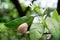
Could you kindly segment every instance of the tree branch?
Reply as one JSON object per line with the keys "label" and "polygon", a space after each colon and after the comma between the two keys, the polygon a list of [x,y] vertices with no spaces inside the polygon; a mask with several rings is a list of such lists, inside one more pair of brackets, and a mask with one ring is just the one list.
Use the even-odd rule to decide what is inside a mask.
{"label": "tree branch", "polygon": [[25,13],[24,13],[19,2],[17,1],[19,0],[11,0],[13,4],[14,4],[16,9],[17,9],[18,12],[20,17],[25,16],[27,14]]}
{"label": "tree branch", "polygon": [[59,15],[60,13],[60,0],[58,0],[57,7],[57,11]]}
{"label": "tree branch", "polygon": [[30,9],[29,5],[24,12],[25,13],[27,13],[28,9],[29,11]]}

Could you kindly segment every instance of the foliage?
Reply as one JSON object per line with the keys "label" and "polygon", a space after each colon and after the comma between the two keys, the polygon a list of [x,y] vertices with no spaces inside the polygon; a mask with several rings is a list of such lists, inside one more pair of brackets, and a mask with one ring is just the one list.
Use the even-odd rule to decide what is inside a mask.
{"label": "foliage", "polygon": [[30,32],[30,39],[33,40],[39,40],[42,36],[44,31],[44,27],[43,24],[38,23],[34,23],[31,25]]}
{"label": "foliage", "polygon": [[59,33],[60,29],[60,25],[59,24],[55,19],[51,18],[47,18],[46,21],[47,28],[53,36],[54,40],[59,40],[60,39],[59,35],[60,37],[60,31]]}
{"label": "foliage", "polygon": [[[0,17],[0,22],[3,22],[3,23],[0,23],[1,26],[0,26],[1,29],[0,29],[0,32],[7,32],[1,35],[0,35],[0,37],[2,37],[2,40],[6,39],[7,40],[7,36],[10,35],[10,37],[9,38],[13,37],[13,40],[17,40],[17,38],[18,36],[17,36],[18,34],[20,35],[19,37],[21,37],[22,35],[20,35],[20,33],[17,32],[14,32],[12,30],[16,31],[19,25],[26,22],[29,25],[30,28],[29,29],[31,30],[29,30],[29,34],[23,34],[23,36],[21,40],[29,40],[30,39],[30,40],[41,40],[42,37],[44,36],[45,27],[53,37],[52,36],[53,40],[60,40],[60,15],[58,15],[58,13],[56,9],[53,9],[52,10],[48,8],[44,12],[43,14],[39,7],[37,5],[33,4],[34,8],[32,11],[30,7],[30,10],[28,10],[25,16],[22,17],[19,17],[18,13],[16,9],[12,3],[10,3],[8,0],[5,1],[5,0],[2,0],[2,4],[4,2],[11,6],[8,6],[8,8],[7,9],[3,7],[3,8],[0,8],[1,11],[0,11],[0,13],[3,13],[1,14],[2,16]],[[40,21],[42,21],[42,23],[39,22],[39,23],[33,23],[34,16],[31,16],[32,13],[36,12],[36,14],[38,14],[39,17],[42,19]],[[27,7],[23,3],[21,3],[21,6],[24,12]],[[10,28],[10,30],[1,30],[2,29],[4,28],[4,29]],[[52,16],[50,16],[50,12],[53,11]],[[12,36],[11,35],[14,35],[14,37]],[[45,15],[47,15],[46,17]],[[4,35],[6,35],[5,37]],[[44,16],[45,16],[45,19]],[[23,13],[22,14],[23,14]],[[42,17],[42,18],[41,18]],[[4,25],[5,24],[5,25]],[[11,35],[10,34],[11,34]],[[15,35],[14,34],[15,34]],[[4,37],[3,37],[4,36]],[[16,39],[15,39],[16,38]]]}
{"label": "foliage", "polygon": [[[42,23],[34,23],[31,25],[31,28],[30,28],[30,40],[40,40],[42,38],[45,28],[47,28],[49,30],[49,33],[51,33],[52,35],[54,40],[59,40],[60,39],[59,35],[60,36],[60,32],[59,31],[60,31],[60,27],[59,27],[60,25],[59,25],[60,23],[58,21],[59,20],[59,15],[57,15],[56,10],[55,11],[53,11],[53,15],[51,17],[47,16],[47,18],[45,19],[43,18],[43,16],[42,16],[42,20],[41,21],[42,21]],[[16,23],[18,25],[18,24],[24,23],[24,21],[26,22],[27,21],[29,22],[30,25],[30,22],[28,21],[28,19],[31,20],[31,22],[33,21],[33,18],[32,18],[32,21],[31,18],[28,17],[27,16],[23,17],[20,19],[19,18],[12,21],[10,22],[8,22],[8,24],[7,23],[8,27],[10,26],[12,28],[14,27],[15,30],[15,26],[16,26],[16,28],[19,26],[16,26]],[[14,24],[15,26],[11,25]],[[20,22],[18,20],[20,20]],[[28,18],[28,19],[25,18]],[[23,21],[23,20],[25,20]],[[56,15],[57,15],[57,16]],[[56,16],[56,17],[55,16]],[[57,18],[58,18],[58,19]],[[22,20],[22,21],[21,20]],[[17,21],[18,21],[18,22]],[[43,24],[42,23],[43,23]],[[13,27],[12,26],[13,26]]]}
{"label": "foliage", "polygon": [[[20,24],[24,23],[28,23],[28,25],[31,25],[32,21],[34,17],[30,16],[23,16],[25,17],[18,18],[12,21],[5,24],[6,26],[13,29],[17,29]],[[28,20],[29,20],[29,21],[28,22]]]}

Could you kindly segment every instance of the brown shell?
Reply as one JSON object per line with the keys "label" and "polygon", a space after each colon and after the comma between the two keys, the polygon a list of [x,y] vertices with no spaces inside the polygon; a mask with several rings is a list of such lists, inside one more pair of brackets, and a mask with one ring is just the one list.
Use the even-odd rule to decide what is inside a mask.
{"label": "brown shell", "polygon": [[25,33],[26,32],[28,28],[28,24],[26,23],[22,23],[24,24],[19,25],[18,29],[16,30],[21,33]]}

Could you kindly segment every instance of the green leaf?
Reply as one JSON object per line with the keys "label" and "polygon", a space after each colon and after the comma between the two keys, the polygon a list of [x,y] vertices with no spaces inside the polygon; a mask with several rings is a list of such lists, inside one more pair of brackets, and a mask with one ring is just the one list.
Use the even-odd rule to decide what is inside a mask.
{"label": "green leaf", "polygon": [[40,15],[42,15],[42,13],[39,7],[35,4],[33,4],[35,8],[33,9]]}
{"label": "green leaf", "polygon": [[30,26],[31,25],[34,18],[35,17],[29,16],[23,16],[25,17],[18,18],[9,22],[5,24],[8,28],[17,29],[20,24],[25,23],[26,23]]}
{"label": "green leaf", "polygon": [[42,15],[42,14],[41,10],[37,7],[36,9],[35,7],[35,11],[40,15]]}
{"label": "green leaf", "polygon": [[3,24],[5,23],[0,23],[0,29],[8,28]]}
{"label": "green leaf", "polygon": [[31,8],[27,11],[26,16],[31,16],[29,15],[33,14],[34,10],[32,10]]}
{"label": "green leaf", "polygon": [[44,12],[44,14],[47,14],[47,16],[50,16],[50,12],[53,10],[49,8],[46,8]]}
{"label": "green leaf", "polygon": [[43,17],[42,20],[44,27],[47,27],[46,22],[46,21]]}
{"label": "green leaf", "polygon": [[0,31],[5,32],[3,31],[7,31],[4,29],[8,28],[3,24],[5,23],[0,23]]}
{"label": "green leaf", "polygon": [[57,10],[55,9],[53,12],[52,18],[56,19],[59,23],[59,19]]}
{"label": "green leaf", "polygon": [[30,29],[30,40],[40,40],[40,39],[42,36],[44,31],[44,27],[43,24],[37,23],[33,23]]}
{"label": "green leaf", "polygon": [[26,7],[24,3],[20,3],[21,6],[23,11],[25,11],[27,7]]}
{"label": "green leaf", "polygon": [[60,25],[59,24],[55,19],[51,18],[47,18],[46,20],[47,28],[53,36],[53,39],[56,40],[60,40]]}

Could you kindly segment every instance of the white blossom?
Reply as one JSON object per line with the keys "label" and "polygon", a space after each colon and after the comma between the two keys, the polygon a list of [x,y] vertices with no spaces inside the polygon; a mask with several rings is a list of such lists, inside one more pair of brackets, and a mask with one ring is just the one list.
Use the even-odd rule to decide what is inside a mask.
{"label": "white blossom", "polygon": [[3,5],[5,9],[8,9],[8,5],[9,4],[5,3]]}
{"label": "white blossom", "polygon": [[32,1],[26,0],[21,0],[23,1],[19,0],[21,2],[19,3],[24,3],[27,8],[28,6],[31,7],[32,11],[34,8],[34,7],[32,3],[30,2]]}
{"label": "white blossom", "polygon": [[48,7],[52,8],[56,8],[57,6],[57,1],[59,0],[41,0],[41,2],[40,7],[44,8]]}

